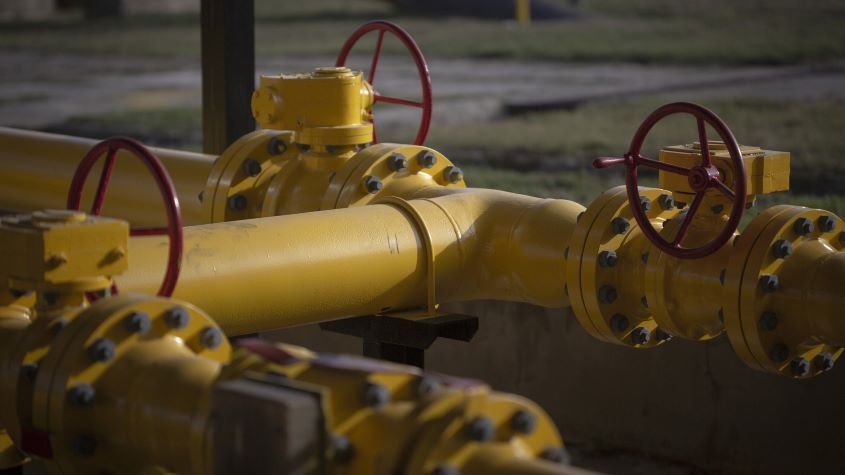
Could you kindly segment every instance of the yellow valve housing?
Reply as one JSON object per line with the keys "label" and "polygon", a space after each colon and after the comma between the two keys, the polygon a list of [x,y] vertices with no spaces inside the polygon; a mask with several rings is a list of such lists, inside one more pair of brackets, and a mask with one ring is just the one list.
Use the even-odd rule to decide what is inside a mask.
{"label": "yellow valve housing", "polygon": [[370,109],[373,103],[373,89],[363,78],[363,73],[344,67],[322,67],[309,74],[262,76],[252,98],[253,116],[263,128],[294,131],[296,143],[307,145],[335,146],[365,144],[373,141],[373,124],[367,120],[371,117]]}
{"label": "yellow valve housing", "polygon": [[[740,147],[747,178],[747,194],[752,202],[754,196],[789,190],[790,162],[790,154],[785,152],[766,150],[759,147],[741,145]],[[697,141],[689,144],[670,146],[662,148],[659,153],[660,161],[688,168],[698,164],[701,159],[701,144]],[[659,176],[659,187],[672,191],[677,201],[689,203],[695,192],[691,189],[687,176],[660,171]],[[728,149],[722,141],[708,141],[710,153],[714,164],[722,175],[726,184],[730,187],[733,182],[733,167]],[[714,190],[708,193],[727,199]]]}

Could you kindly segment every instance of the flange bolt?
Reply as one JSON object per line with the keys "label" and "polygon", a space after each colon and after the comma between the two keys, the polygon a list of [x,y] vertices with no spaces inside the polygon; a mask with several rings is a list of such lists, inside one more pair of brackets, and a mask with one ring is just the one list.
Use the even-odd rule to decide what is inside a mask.
{"label": "flange bolt", "polygon": [[627,330],[629,326],[629,321],[627,317],[621,314],[614,314],[609,321],[611,330],[617,333],[623,332]]}
{"label": "flange bolt", "polygon": [[641,327],[637,327],[632,331],[631,336],[632,342],[639,345],[644,345],[648,343],[651,337],[651,333],[648,329]]}
{"label": "flange bolt", "polygon": [[830,370],[833,366],[834,362],[831,353],[823,352],[816,355],[813,360],[813,364],[818,371],[825,371]]}
{"label": "flange bolt", "polygon": [[181,329],[187,327],[190,321],[190,316],[184,308],[177,306],[166,311],[164,315],[164,320],[167,325],[168,326],[173,329]]}
{"label": "flange bolt", "polygon": [[439,382],[434,379],[429,377],[426,377],[419,380],[416,391],[417,397],[424,397],[434,393],[440,389],[441,385]]}
{"label": "flange bolt", "polygon": [[267,146],[267,150],[270,155],[279,155],[284,153],[287,149],[287,144],[283,140],[278,137],[272,137],[268,142]]}
{"label": "flange bolt", "polygon": [[378,409],[386,405],[390,399],[390,392],[385,386],[375,383],[366,383],[363,388],[361,395],[362,403],[370,407]]}
{"label": "flange bolt", "polygon": [[598,292],[598,298],[600,302],[609,304],[613,302],[617,299],[618,295],[617,290],[613,287],[609,285],[603,285]]}
{"label": "flange bolt", "polygon": [[241,211],[247,208],[247,198],[241,194],[237,194],[228,198],[227,203],[229,209],[237,211]]}
{"label": "flange bolt", "polygon": [[824,232],[829,232],[833,231],[836,227],[836,222],[833,217],[827,215],[823,215],[818,218],[817,222],[821,231]]}
{"label": "flange bolt", "polygon": [[375,194],[383,189],[383,184],[381,180],[377,177],[373,176],[366,176],[364,179],[363,184],[366,191],[371,194]]}
{"label": "flange bolt", "polygon": [[777,275],[762,275],[759,281],[761,289],[766,293],[771,293],[777,291],[779,288],[779,279]]}
{"label": "flange bolt", "polygon": [[658,198],[658,203],[663,210],[672,210],[675,206],[675,202],[671,195],[667,194],[661,194]]}
{"label": "flange bolt", "polygon": [[779,323],[777,315],[773,312],[769,311],[764,311],[759,320],[760,327],[768,331],[772,331],[775,330]]}
{"label": "flange bolt", "polygon": [[652,204],[651,200],[646,197],[642,196],[644,197],[640,197],[640,205],[643,212],[648,212],[651,210]]}
{"label": "flange bolt", "polygon": [[790,364],[790,370],[793,375],[801,377],[806,375],[809,371],[810,366],[808,361],[804,358],[799,358],[792,360]]}
{"label": "flange bolt", "polygon": [[68,390],[67,397],[69,402],[77,406],[86,406],[92,403],[96,393],[95,389],[90,384],[82,383],[74,386]]}
{"label": "flange bolt", "polygon": [[450,166],[445,168],[443,173],[445,178],[448,182],[453,184],[457,183],[463,179],[464,175],[461,169],[455,166]]}
{"label": "flange bolt", "polygon": [[437,156],[433,152],[429,151],[425,151],[418,154],[417,159],[419,165],[423,168],[431,168],[438,162]]}
{"label": "flange bolt", "polygon": [[788,359],[789,355],[789,349],[785,344],[781,343],[777,343],[773,345],[769,353],[769,356],[772,361],[779,363],[783,363]]}
{"label": "flange bolt", "polygon": [[616,252],[611,250],[612,251],[603,251],[599,254],[598,259],[599,265],[602,267],[611,267],[615,266],[618,261],[618,256]]}
{"label": "flange bolt", "polygon": [[355,455],[355,449],[348,437],[338,434],[334,434],[331,441],[334,455],[334,460],[339,463],[345,463],[351,461]]}
{"label": "flange bolt", "polygon": [[220,346],[222,342],[223,338],[222,332],[218,328],[214,327],[206,327],[200,332],[199,339],[200,343],[205,347],[211,350],[213,350]]}
{"label": "flange bolt", "polygon": [[62,318],[57,319],[50,325],[49,330],[53,336],[58,335],[69,323],[68,321]]}
{"label": "flange bolt", "polygon": [[775,242],[772,248],[773,254],[778,258],[784,259],[788,257],[792,254],[792,244],[786,240],[782,239]]}
{"label": "flange bolt", "polygon": [[484,416],[478,416],[471,420],[466,426],[467,436],[472,440],[480,442],[486,442],[492,440],[495,434],[495,428],[492,420]]}
{"label": "flange bolt", "polygon": [[262,167],[260,163],[256,160],[252,159],[248,159],[243,162],[242,167],[243,172],[247,175],[251,177],[255,177],[259,175],[262,171]]}
{"label": "flange bolt", "polygon": [[527,435],[533,433],[536,427],[537,421],[536,416],[528,410],[520,409],[513,414],[510,421],[510,425],[513,431]]}
{"label": "flange bolt", "polygon": [[397,153],[393,153],[387,160],[387,164],[389,169],[395,172],[403,170],[407,168],[407,159],[401,154]]}
{"label": "flange bolt", "polygon": [[673,337],[671,334],[660,328],[656,328],[654,332],[654,334],[655,338],[659,341],[668,341],[672,339]]}
{"label": "flange bolt", "polygon": [[793,226],[794,232],[799,235],[804,236],[813,232],[814,228],[813,222],[806,218],[803,217],[796,220]]}
{"label": "flange bolt", "polygon": [[143,335],[147,333],[151,326],[151,321],[149,315],[143,312],[133,312],[125,317],[124,322],[126,330],[131,333],[136,333]]}
{"label": "flange bolt", "polygon": [[564,448],[560,447],[547,447],[539,454],[540,458],[544,459],[551,462],[562,464],[570,465],[570,457],[568,453]]}
{"label": "flange bolt", "polygon": [[622,217],[617,217],[612,220],[612,228],[615,234],[624,234],[630,229],[630,225],[629,221]]}
{"label": "flange bolt", "polygon": [[107,362],[114,357],[116,350],[115,343],[106,338],[99,338],[90,345],[88,349],[88,355],[91,360],[95,362]]}

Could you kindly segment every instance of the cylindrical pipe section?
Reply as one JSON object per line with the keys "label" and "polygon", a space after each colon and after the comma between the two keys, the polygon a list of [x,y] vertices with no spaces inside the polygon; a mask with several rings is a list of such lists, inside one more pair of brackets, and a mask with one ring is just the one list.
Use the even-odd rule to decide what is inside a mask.
{"label": "cylindrical pipe section", "polygon": [[[85,154],[99,141],[54,134],[0,127],[0,201],[0,210],[16,212],[29,212],[34,210],[52,208],[65,209],[69,186],[76,167]],[[163,206],[153,205],[162,199],[152,177],[140,161],[126,152],[120,151],[101,214],[128,220],[135,227],[158,227],[167,224]],[[161,160],[173,181],[179,197],[184,223],[190,225],[202,223],[200,193],[206,185],[215,156],[157,148],[150,149]],[[101,165],[97,165],[88,181],[83,199],[83,209],[89,207],[96,188]]]}
{"label": "cylindrical pipe section", "polygon": [[845,306],[845,252],[838,252],[823,240],[813,240],[799,244],[790,258],[786,260],[781,277],[782,284],[780,292],[786,297],[783,308],[791,314],[805,318],[811,334],[822,342],[836,346],[845,347],[845,320],[842,316],[842,310]]}
{"label": "cylindrical pipe section", "polygon": [[[409,202],[419,218],[400,206],[385,204],[189,227],[185,229],[185,253],[174,297],[190,301],[209,313],[230,336],[350,316],[367,315],[422,307],[427,303],[429,271],[434,270],[437,303],[478,299],[516,300],[551,307],[566,306],[564,252],[581,206],[576,203],[559,200],[545,200],[489,190],[477,190]],[[157,289],[166,257],[166,241],[159,237],[140,237],[130,239],[130,271],[117,279],[121,291],[152,293]],[[429,244],[433,250],[433,267],[427,253]]]}

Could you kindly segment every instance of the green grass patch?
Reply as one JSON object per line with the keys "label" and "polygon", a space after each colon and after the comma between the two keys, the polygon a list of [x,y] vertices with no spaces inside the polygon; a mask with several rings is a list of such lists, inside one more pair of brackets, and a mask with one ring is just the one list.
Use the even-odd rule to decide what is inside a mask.
{"label": "green grass patch", "polygon": [[[581,18],[554,22],[536,22],[526,29],[509,22],[461,18],[405,17],[388,2],[369,0],[312,0],[308,2],[286,2],[259,0],[256,4],[256,25],[257,53],[259,59],[295,55],[335,55],[346,37],[362,22],[376,18],[388,18],[401,24],[415,36],[427,55],[445,57],[483,57],[577,61],[617,61],[690,64],[788,64],[836,60],[845,57],[845,29],[840,25],[845,13],[845,2],[837,0],[815,0],[809,3],[790,0],[748,0],[741,2],[729,0],[647,0],[634,2],[625,0],[594,0],[586,2]],[[0,48],[87,54],[108,54],[128,56],[198,58],[200,48],[199,19],[197,15],[166,17],[132,17],[117,21],[84,22],[80,15],[69,15],[50,22],[12,25],[0,30]],[[400,52],[400,45],[385,43],[386,52]]]}

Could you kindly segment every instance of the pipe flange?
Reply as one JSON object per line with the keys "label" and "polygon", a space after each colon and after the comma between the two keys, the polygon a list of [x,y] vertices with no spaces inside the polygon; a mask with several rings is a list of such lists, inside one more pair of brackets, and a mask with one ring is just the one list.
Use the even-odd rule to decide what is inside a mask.
{"label": "pipe flange", "polygon": [[[581,325],[593,336],[604,341],[637,348],[655,347],[667,340],[669,335],[659,329],[644,299],[642,285],[645,266],[643,259],[652,247],[634,222],[625,186],[618,186],[607,191],[593,201],[578,221],[567,252],[567,287],[572,308]],[[666,190],[640,187],[640,196],[645,198],[640,204],[655,229],[661,229],[664,222],[678,214],[678,210],[673,207],[657,205],[662,197],[671,196]]]}
{"label": "pipe flange", "polygon": [[466,187],[463,172],[443,155],[425,146],[382,143],[365,148],[342,166],[333,177],[321,204],[321,209],[333,209],[365,205],[380,197],[389,196],[400,196],[412,198],[413,191],[433,186],[452,187]]}
{"label": "pipe flange", "polygon": [[[222,364],[230,360],[231,346],[211,318],[192,305],[172,300],[129,294],[101,300],[80,312],[73,321],[57,335],[41,364],[35,382],[32,417],[34,428],[48,434],[55,468],[63,472],[98,472],[112,465],[140,463],[132,460],[111,460],[107,457],[91,457],[93,450],[106,439],[106,434],[97,433],[97,427],[108,426],[108,421],[93,421],[91,407],[100,405],[103,413],[112,413],[108,406],[124,404],[119,394],[129,390],[126,386],[127,374],[120,374],[133,366],[132,361],[142,365],[157,357],[163,343],[180,355],[198,355]],[[191,458],[202,457],[201,434],[197,434]],[[208,329],[216,330],[220,338],[210,339]],[[125,359],[129,366],[121,367]]]}
{"label": "pipe flange", "polygon": [[299,150],[292,142],[293,132],[262,129],[243,136],[226,149],[214,163],[205,188],[201,195],[203,220],[208,223],[231,221],[261,217],[267,190],[273,178],[278,175],[284,166],[297,156]]}
{"label": "pipe flange", "polygon": [[787,205],[781,205],[768,209],[756,217],[736,242],[735,254],[726,271],[723,297],[725,324],[732,346],[746,364],[756,369],[795,378],[805,378],[817,375],[831,368],[844,348],[822,342],[814,332],[811,323],[814,317],[801,304],[806,287],[815,276],[804,273],[824,254],[833,254],[845,250],[842,234],[845,224],[842,219],[827,211]]}

